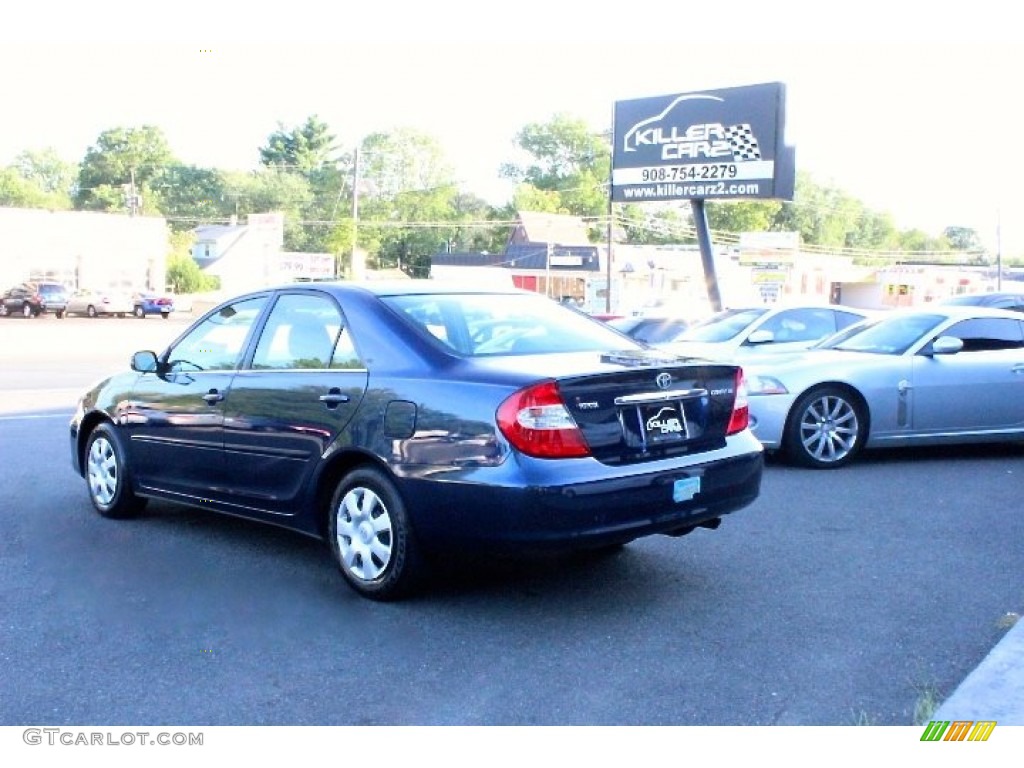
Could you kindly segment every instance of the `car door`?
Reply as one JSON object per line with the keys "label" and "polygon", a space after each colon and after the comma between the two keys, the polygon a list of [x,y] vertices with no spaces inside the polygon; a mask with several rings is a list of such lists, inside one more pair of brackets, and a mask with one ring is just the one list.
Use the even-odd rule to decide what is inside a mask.
{"label": "car door", "polygon": [[356,411],[367,387],[368,374],[357,354],[339,306],[332,297],[320,291],[282,292],[272,306],[249,360],[235,378],[225,405],[225,489],[236,502],[275,513],[291,514],[297,511],[294,502],[322,456]]}
{"label": "car door", "polygon": [[141,486],[201,498],[219,498],[223,481],[223,420],[224,404],[237,368],[243,357],[250,334],[267,300],[264,295],[244,299],[227,305],[200,321],[163,354],[157,371],[141,374],[132,392],[132,398],[123,420],[128,436],[133,472]]}
{"label": "car door", "polygon": [[927,347],[914,358],[912,409],[914,431],[935,434],[962,432],[979,432],[1003,429],[1024,429],[1024,324],[1016,320],[1001,318],[975,318],[959,321],[939,335],[960,338],[964,344],[963,350],[954,354],[927,355]]}

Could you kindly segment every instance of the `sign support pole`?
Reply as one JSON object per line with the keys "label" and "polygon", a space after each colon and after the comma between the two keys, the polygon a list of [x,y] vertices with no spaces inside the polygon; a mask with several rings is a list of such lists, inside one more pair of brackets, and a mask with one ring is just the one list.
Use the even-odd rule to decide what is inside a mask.
{"label": "sign support pole", "polygon": [[704,273],[707,293],[712,309],[716,313],[722,311],[722,304],[714,261],[714,255],[706,213],[705,200],[700,198],[693,198],[691,202],[692,212],[696,230]]}

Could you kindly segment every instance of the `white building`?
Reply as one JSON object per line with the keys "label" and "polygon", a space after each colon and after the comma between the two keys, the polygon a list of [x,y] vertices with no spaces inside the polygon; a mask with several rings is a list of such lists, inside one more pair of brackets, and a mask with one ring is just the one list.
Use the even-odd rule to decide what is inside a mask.
{"label": "white building", "polygon": [[164,218],[143,216],[131,217],[124,214],[36,209],[0,208],[0,290],[29,279],[50,279],[62,282],[72,288],[106,288],[115,286],[135,290],[148,289],[162,291],[165,287],[165,263],[169,248],[168,229]]}

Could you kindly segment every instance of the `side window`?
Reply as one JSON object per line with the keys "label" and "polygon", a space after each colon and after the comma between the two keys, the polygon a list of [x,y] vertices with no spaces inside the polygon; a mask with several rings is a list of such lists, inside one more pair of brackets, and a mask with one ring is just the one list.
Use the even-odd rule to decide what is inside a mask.
{"label": "side window", "polygon": [[[285,294],[278,299],[271,311],[256,348],[252,364],[253,369],[274,370],[322,369],[330,367],[353,367],[335,364],[335,345],[341,335],[347,340],[348,334],[342,334],[342,318],[336,305],[328,297],[309,294]],[[349,341],[350,357],[356,356]]]}
{"label": "side window", "polygon": [[331,361],[330,367],[334,369],[361,369],[366,367],[357,353],[350,334],[348,328],[342,327]]}
{"label": "side window", "polygon": [[168,361],[173,372],[204,370],[231,370],[237,366],[243,353],[246,339],[251,328],[265,304],[266,297],[257,297],[228,305],[206,319],[171,349]]}
{"label": "side window", "polygon": [[851,325],[864,319],[862,316],[852,313],[837,310],[833,312],[833,316],[835,319],[836,330],[842,330]]}
{"label": "side window", "polygon": [[964,344],[963,352],[971,352],[1010,349],[1018,349],[1024,347],[1024,335],[1021,322],[1014,320],[998,318],[979,318],[958,322],[941,335],[953,336],[962,340]]}
{"label": "side window", "polygon": [[775,342],[781,343],[790,342],[805,342],[817,340],[829,335],[836,330],[832,310],[824,310],[807,309],[805,310],[789,310],[780,313],[765,323],[760,329],[773,331]]}

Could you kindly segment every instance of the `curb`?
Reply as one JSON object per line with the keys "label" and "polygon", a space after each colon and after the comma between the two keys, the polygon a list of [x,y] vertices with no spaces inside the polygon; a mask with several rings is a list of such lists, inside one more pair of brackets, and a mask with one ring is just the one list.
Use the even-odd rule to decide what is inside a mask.
{"label": "curb", "polygon": [[935,712],[930,719],[935,720],[986,720],[995,721],[1002,725],[1024,725],[1024,618],[1017,620],[993,649],[956,689],[953,693]]}

